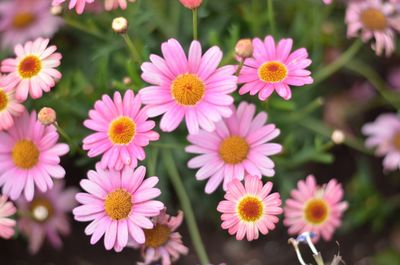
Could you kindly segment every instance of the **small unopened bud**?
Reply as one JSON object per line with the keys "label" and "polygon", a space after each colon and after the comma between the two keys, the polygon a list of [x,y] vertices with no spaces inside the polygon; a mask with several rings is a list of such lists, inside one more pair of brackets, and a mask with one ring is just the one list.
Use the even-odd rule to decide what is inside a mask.
{"label": "small unopened bud", "polygon": [[235,50],[236,55],[242,58],[247,58],[252,57],[253,53],[253,47],[251,39],[242,39],[238,41],[236,45]]}
{"label": "small unopened bud", "polygon": [[126,85],[130,85],[132,82],[131,78],[129,77],[124,77],[123,79],[123,83]]}
{"label": "small unopened bud", "polygon": [[345,140],[345,135],[343,131],[339,130],[334,130],[331,136],[331,140],[336,144],[342,144]]}
{"label": "small unopened bud", "polygon": [[182,5],[189,9],[195,9],[197,8],[202,4],[202,0],[179,0]]}
{"label": "small unopened bud", "polygon": [[45,107],[41,109],[38,114],[38,120],[44,125],[50,125],[56,122],[56,112],[51,108]]}
{"label": "small unopened bud", "polygon": [[62,15],[63,9],[64,8],[60,5],[56,6],[52,6],[50,10],[50,13],[54,16],[58,16]]}
{"label": "small unopened bud", "polygon": [[118,18],[113,19],[112,24],[112,29],[115,33],[122,34],[126,33],[128,28],[128,22],[126,18],[122,17],[118,17]]}

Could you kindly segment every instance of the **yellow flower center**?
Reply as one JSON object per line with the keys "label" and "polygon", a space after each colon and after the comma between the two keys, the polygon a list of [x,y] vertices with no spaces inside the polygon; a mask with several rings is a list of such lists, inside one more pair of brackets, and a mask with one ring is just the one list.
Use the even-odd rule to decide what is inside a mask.
{"label": "yellow flower center", "polygon": [[393,144],[396,149],[400,151],[400,132],[398,132],[394,135],[393,140]]}
{"label": "yellow flower center", "polygon": [[263,64],[259,67],[258,72],[259,78],[265,82],[270,83],[275,83],[279,82],[283,80],[287,77],[288,73],[288,71],[286,67],[283,63],[279,62],[273,61],[271,62],[267,62]]}
{"label": "yellow flower center", "polygon": [[307,222],[308,222],[314,225],[318,225],[323,223],[328,219],[329,213],[329,207],[325,200],[321,199],[312,199],[307,202],[307,203],[304,210],[304,216]]}
{"label": "yellow flower center", "polygon": [[12,24],[13,28],[19,29],[23,29],[29,26],[34,22],[35,22],[36,18],[34,15],[28,12],[22,12],[15,15],[12,21]]}
{"label": "yellow flower center", "polygon": [[187,106],[191,106],[195,105],[204,97],[205,91],[205,84],[197,75],[193,74],[182,74],[177,77],[172,83],[171,88],[172,95],[176,102],[182,105]]}
{"label": "yellow flower center", "polygon": [[4,110],[7,107],[8,103],[8,98],[4,90],[0,89],[0,111]]}
{"label": "yellow flower center", "polygon": [[107,195],[104,205],[106,214],[112,219],[115,220],[119,220],[124,219],[128,217],[131,211],[133,205],[132,198],[131,194],[126,191],[122,189],[117,189]]}
{"label": "yellow flower center", "polygon": [[28,55],[22,60],[21,61],[18,66],[18,72],[20,76],[24,79],[28,79],[38,75],[42,68],[42,63],[38,56],[32,55]]}
{"label": "yellow flower center", "polygon": [[130,143],[133,139],[135,135],[136,131],[136,124],[131,118],[124,116],[121,117],[115,120],[110,124],[108,132],[109,139],[110,139],[112,143],[122,145],[126,145]]}
{"label": "yellow flower center", "polygon": [[241,220],[247,222],[255,222],[259,220],[262,217],[264,208],[263,202],[257,197],[248,195],[248,196],[243,197],[238,203],[237,208],[237,213],[240,219]]}
{"label": "yellow flower center", "polygon": [[241,162],[246,159],[249,150],[249,146],[247,142],[242,138],[238,136],[231,136],[223,140],[223,141],[220,145],[219,150],[219,154],[222,160],[227,163],[230,164],[236,164]]}
{"label": "yellow flower center", "polygon": [[37,147],[32,141],[28,140],[19,140],[14,146],[12,152],[12,159],[14,163],[18,168],[25,169],[30,169],[34,167],[38,162],[40,153]]}
{"label": "yellow flower center", "polygon": [[163,246],[169,240],[171,232],[170,228],[168,226],[160,224],[156,224],[154,228],[152,229],[146,229],[144,230],[145,238],[145,246],[148,247],[153,248],[157,248]]}
{"label": "yellow flower center", "polygon": [[361,21],[367,29],[375,31],[382,31],[386,29],[387,27],[387,20],[384,13],[381,11],[375,8],[368,8],[361,13],[360,18]]}
{"label": "yellow flower center", "polygon": [[53,215],[54,211],[54,209],[52,204],[48,199],[37,197],[39,198],[35,198],[30,204],[29,207],[32,218],[36,221],[41,223],[45,222]]}

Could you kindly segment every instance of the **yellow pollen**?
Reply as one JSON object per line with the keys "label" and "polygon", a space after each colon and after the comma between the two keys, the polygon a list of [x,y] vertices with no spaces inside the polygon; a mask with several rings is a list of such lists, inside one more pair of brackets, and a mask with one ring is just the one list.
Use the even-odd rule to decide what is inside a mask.
{"label": "yellow pollen", "polygon": [[24,79],[28,79],[38,75],[42,68],[42,64],[40,59],[37,56],[33,55],[28,55],[22,60],[20,62],[18,66],[18,72],[20,76]]}
{"label": "yellow pollen", "polygon": [[258,70],[258,74],[259,78],[265,82],[270,83],[275,83],[279,82],[283,80],[287,77],[288,71],[285,65],[280,62],[273,61],[271,62],[267,62],[261,65]]}
{"label": "yellow pollen", "polygon": [[133,139],[135,135],[136,131],[136,124],[131,118],[124,116],[121,117],[115,120],[110,124],[108,132],[109,139],[110,139],[112,143],[122,145],[126,145],[130,143]]}
{"label": "yellow pollen", "polygon": [[381,11],[375,8],[369,8],[365,10],[360,14],[360,19],[363,24],[367,29],[375,31],[382,31],[386,29],[387,27],[387,20],[385,14]]}
{"label": "yellow pollen", "polygon": [[54,211],[54,209],[52,203],[47,199],[39,197],[37,197],[30,203],[29,208],[32,217],[35,221],[40,222],[40,223],[45,222],[53,215]]}
{"label": "yellow pollen", "polygon": [[396,133],[395,134],[393,138],[393,144],[396,149],[400,151],[400,131]]}
{"label": "yellow pollen", "polygon": [[19,29],[23,29],[29,26],[34,22],[35,22],[36,18],[33,14],[26,12],[22,12],[15,15],[12,21],[12,24],[13,28]]}
{"label": "yellow pollen", "polygon": [[225,139],[224,139],[219,148],[219,154],[222,160],[227,163],[230,164],[236,164],[241,162],[246,159],[249,150],[249,146],[247,142],[242,138],[238,136],[231,136]]}
{"label": "yellow pollen", "polygon": [[5,92],[3,91],[5,90],[0,89],[0,112],[6,108],[8,104],[8,98]]}
{"label": "yellow pollen", "polygon": [[246,196],[241,199],[238,203],[237,208],[237,213],[240,219],[241,220],[247,222],[255,222],[259,220],[263,215],[264,206],[262,202],[258,197],[252,196]]}
{"label": "yellow pollen", "polygon": [[133,205],[132,201],[132,197],[131,194],[126,191],[122,189],[117,189],[107,195],[104,205],[106,214],[112,219],[115,220],[119,220],[124,219],[128,217],[131,211]]}
{"label": "yellow pollen", "polygon": [[160,224],[156,224],[154,228],[152,229],[146,229],[144,230],[145,238],[145,246],[148,247],[153,248],[157,248],[163,246],[169,240],[171,232],[170,228],[168,226]]}
{"label": "yellow pollen", "polygon": [[310,199],[305,206],[304,211],[304,217],[308,223],[310,223],[314,225],[318,225],[324,223],[327,219],[329,215],[329,207],[327,203],[322,199]]}
{"label": "yellow pollen", "polygon": [[171,87],[171,91],[172,95],[176,102],[182,105],[188,106],[192,106],[197,104],[203,97],[205,93],[205,84],[197,75],[193,74],[182,74],[177,77],[172,83]]}
{"label": "yellow pollen", "polygon": [[14,146],[12,152],[12,159],[14,163],[18,168],[25,169],[30,169],[34,167],[38,162],[40,153],[37,147],[32,141],[28,140],[19,140]]}

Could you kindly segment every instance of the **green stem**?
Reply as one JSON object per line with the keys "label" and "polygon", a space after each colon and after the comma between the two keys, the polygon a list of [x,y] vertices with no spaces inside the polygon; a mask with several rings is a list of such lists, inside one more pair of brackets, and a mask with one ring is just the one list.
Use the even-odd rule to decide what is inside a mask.
{"label": "green stem", "polygon": [[139,63],[137,64],[141,65],[143,61],[142,60],[140,54],[136,48],[134,44],[131,39],[127,33],[123,33],[122,36],[131,54],[131,56],[134,62]]}
{"label": "green stem", "polygon": [[67,133],[67,132],[60,127],[56,121],[53,125],[54,125],[61,136],[67,141],[70,146],[74,146],[77,151],[81,154],[85,154],[84,152],[78,144],[74,141],[73,140]]}
{"label": "green stem", "polygon": [[200,260],[200,265],[206,265],[210,264],[205,248],[203,244],[197,224],[195,219],[194,212],[191,205],[189,197],[181,180],[179,173],[177,169],[171,151],[164,150],[163,159],[166,170],[167,171],[181,204],[183,210],[185,215],[185,219],[188,226],[193,245],[195,249]]}
{"label": "green stem", "polygon": [[192,10],[193,16],[193,38],[194,40],[198,40],[198,9],[196,8]]}
{"label": "green stem", "polygon": [[236,76],[240,76],[239,75],[244,65],[245,59],[246,58],[242,58],[239,64],[236,72]]}
{"label": "green stem", "polygon": [[84,25],[79,22],[72,19],[68,17],[64,16],[63,19],[66,24],[71,27],[86,33],[100,39],[104,40],[108,39],[102,33],[98,31]]}
{"label": "green stem", "polygon": [[275,27],[274,11],[273,0],[268,0],[268,19],[269,21],[271,34],[274,35],[275,33],[276,25]]}

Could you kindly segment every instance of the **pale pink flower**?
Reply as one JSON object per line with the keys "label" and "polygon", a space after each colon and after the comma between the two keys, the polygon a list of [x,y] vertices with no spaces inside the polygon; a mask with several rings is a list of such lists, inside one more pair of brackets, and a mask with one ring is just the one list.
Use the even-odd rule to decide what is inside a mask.
{"label": "pale pink flower", "polygon": [[56,82],[62,77],[61,73],[54,68],[59,67],[62,56],[60,53],[54,52],[57,50],[56,46],[52,46],[48,47],[49,39],[38,38],[34,41],[29,41],[23,46],[19,44],[15,48],[16,58],[3,60],[1,66],[1,72],[10,73],[0,80],[0,85],[8,91],[16,88],[16,98],[21,101],[25,101],[27,98],[29,93],[33,99],[41,98],[43,91],[48,92],[54,87]]}
{"label": "pale pink flower", "polygon": [[282,39],[276,44],[272,36],[267,36],[264,41],[258,38],[253,39],[253,46],[254,50],[252,58],[249,58],[244,61],[244,66],[241,71],[238,80],[239,83],[244,84],[239,90],[240,95],[248,93],[252,95],[258,94],[259,100],[266,100],[275,90],[283,99],[288,100],[292,97],[291,86],[302,86],[313,83],[313,79],[310,76],[311,72],[305,69],[313,62],[308,57],[308,52],[304,47],[291,52],[293,43],[293,39]]}
{"label": "pale pink flower", "polygon": [[324,3],[328,5],[332,3],[332,0],[323,0]]}
{"label": "pale pink flower", "polygon": [[342,186],[334,179],[330,180],[327,184],[321,187],[317,186],[315,176],[309,175],[305,181],[301,180],[297,183],[297,189],[291,190],[291,198],[286,200],[286,204],[284,210],[285,214],[284,224],[289,227],[288,233],[292,235],[299,235],[305,232],[315,233],[317,240],[321,235],[324,240],[328,241],[331,239],[334,232],[341,224],[342,215],[348,207],[348,202],[342,201],[344,193]]}
{"label": "pale pink flower", "polygon": [[179,259],[180,255],[187,255],[188,251],[189,251],[187,247],[183,245],[181,234],[176,231],[183,221],[183,212],[179,211],[178,215],[175,217],[166,214],[166,209],[164,209],[159,216],[153,218],[154,228],[144,230],[146,240],[144,244],[138,244],[132,241],[131,245],[135,248],[140,248],[144,261],[137,264],[147,265],[160,260],[162,265],[169,265]]}
{"label": "pale pink flower", "polygon": [[15,125],[7,131],[0,131],[0,185],[4,194],[9,195],[11,199],[15,200],[20,196],[23,190],[26,198],[30,202],[33,198],[35,193],[35,184],[40,191],[45,192],[53,187],[53,178],[59,179],[65,177],[65,171],[60,164],[60,157],[68,153],[69,149],[68,145],[57,143],[59,136],[56,129],[53,125],[47,126],[42,125],[38,120],[35,112],[29,113],[25,111],[19,118],[15,119]]}
{"label": "pale pink flower", "polygon": [[[14,118],[18,117],[23,113],[25,109],[23,105],[15,98],[15,92],[14,90],[6,91],[0,87],[0,131],[9,129],[10,128],[14,125]],[[0,81],[2,77],[0,75]]]}
{"label": "pale pink flower", "polygon": [[388,82],[390,86],[393,90],[398,91],[400,92],[400,67],[395,67],[390,70],[388,76]]}
{"label": "pale pink flower", "polygon": [[9,239],[15,234],[14,228],[17,222],[9,217],[13,216],[17,211],[17,210],[11,201],[8,201],[8,199],[6,195],[0,195],[0,238]]}
{"label": "pale pink flower", "polygon": [[384,156],[383,164],[384,170],[389,171],[394,171],[400,169],[400,118],[398,115],[391,113],[385,113],[387,114],[382,114],[373,122],[365,124],[362,129],[363,134],[367,136],[366,145],[369,148],[376,148],[376,156]]}
{"label": "pale pink flower", "polygon": [[392,5],[381,0],[366,0],[362,2],[349,3],[347,8],[345,21],[348,25],[347,33],[348,37],[356,37],[360,35],[362,40],[366,42],[373,38],[375,39],[375,43],[372,46],[377,55],[381,55],[385,49],[386,56],[390,55],[394,52],[395,48],[396,31],[400,31],[400,15]]}
{"label": "pale pink flower", "polygon": [[133,3],[134,2],[137,0],[105,0],[105,8],[108,12],[109,11],[113,9],[117,9],[119,6],[122,9],[126,9],[127,7],[128,1]]}
{"label": "pale pink flower", "polygon": [[[78,14],[82,14],[84,11],[86,4],[90,4],[95,2],[95,0],[69,0],[69,3],[68,8],[71,9],[75,8],[77,13]],[[67,0],[53,0],[52,4],[53,6],[57,6],[60,5],[66,1]]]}
{"label": "pale pink flower", "polygon": [[275,229],[275,225],[279,220],[277,216],[283,212],[281,205],[281,201],[279,193],[270,193],[274,184],[268,182],[264,185],[258,176],[253,176],[247,175],[243,184],[237,179],[232,180],[224,197],[226,200],[220,202],[217,208],[218,211],[222,213],[221,220],[223,221],[221,227],[228,230],[230,235],[236,234],[236,239],[241,240],[246,236],[247,240],[251,241],[259,238],[259,232],[265,236],[271,230]]}
{"label": "pale pink flower", "polygon": [[102,156],[100,164],[102,168],[107,168],[120,170],[126,165],[136,168],[138,160],[144,160],[145,156],[144,147],[148,145],[150,141],[155,141],[159,139],[159,134],[152,130],[155,126],[155,122],[148,119],[145,109],[141,109],[141,99],[139,95],[134,95],[133,91],[127,90],[123,98],[119,92],[114,92],[114,98],[112,99],[107,95],[103,95],[102,100],[98,100],[95,104],[94,109],[89,112],[89,119],[84,122],[84,126],[97,132],[90,135],[83,140],[83,150],[89,150],[88,157],[94,157],[102,154]]}
{"label": "pale pink flower", "polygon": [[74,188],[65,188],[64,181],[56,180],[53,188],[45,193],[40,192],[36,194],[33,200],[29,202],[22,198],[17,201],[17,205],[20,212],[22,213],[18,223],[18,226],[22,234],[26,236],[29,242],[28,247],[30,253],[35,254],[39,251],[46,238],[54,248],[60,249],[62,246],[62,241],[61,236],[66,236],[70,234],[71,227],[69,223],[70,219],[68,215],[76,205],[75,196],[78,190]]}
{"label": "pale pink flower", "polygon": [[189,134],[188,141],[192,144],[186,148],[186,152],[200,154],[192,159],[188,162],[188,168],[200,168],[195,177],[199,180],[209,179],[205,188],[206,193],[213,193],[223,181],[223,187],[225,191],[229,183],[234,179],[243,180],[244,176],[248,174],[258,176],[260,179],[262,175],[271,177],[275,174],[274,167],[274,163],[268,156],[279,153],[282,149],[281,145],[268,142],[280,135],[280,130],[273,124],[266,124],[267,116],[266,112],[260,112],[255,116],[256,106],[242,101],[237,109],[232,107],[233,113],[230,118],[226,118],[216,123],[216,129],[213,133],[202,130],[197,134]]}
{"label": "pale pink flower", "polygon": [[218,68],[223,55],[221,50],[215,46],[211,48],[203,55],[201,46],[198,41],[193,41],[189,50],[189,56],[187,58],[183,49],[177,40],[171,39],[161,45],[161,47],[164,58],[154,55],[150,56],[151,63],[147,62],[142,65],[143,74],[141,79],[153,85],[142,89],[139,93],[142,95],[143,103],[147,105],[148,115],[153,117],[164,114],[161,120],[160,126],[163,131],[170,132],[176,129],[185,117],[187,127],[190,133],[197,133],[200,127],[208,131],[213,131],[215,127],[214,123],[218,121],[223,117],[229,117],[232,113],[230,106],[233,102],[233,98],[230,94],[236,90],[237,86],[237,79],[235,75],[235,67],[229,65]]}
{"label": "pale pink flower", "polygon": [[127,246],[129,239],[141,244],[145,243],[145,234],[143,229],[152,229],[154,226],[149,217],[157,216],[164,207],[163,203],[153,200],[161,194],[160,190],[154,187],[159,181],[158,177],[151,177],[144,179],[146,171],[145,167],[141,166],[135,170],[129,167],[125,167],[122,171],[108,170],[104,170],[98,164],[95,171],[88,171],[88,178],[81,181],[81,187],[88,193],[77,193],[76,198],[82,205],[74,209],[73,212],[76,220],[82,222],[92,221],[85,229],[85,235],[91,235],[91,244],[96,244],[104,234],[104,245],[107,250],[115,249],[115,251],[120,251]]}
{"label": "pale pink flower", "polygon": [[51,6],[49,0],[8,0],[0,3],[0,23],[1,45],[3,47],[12,48],[16,45],[38,37],[45,37],[50,39],[63,23],[62,18],[54,16],[50,13],[50,8]]}
{"label": "pale pink flower", "polygon": [[179,0],[182,5],[189,9],[195,9],[199,7],[202,3],[204,1],[200,0]]}

